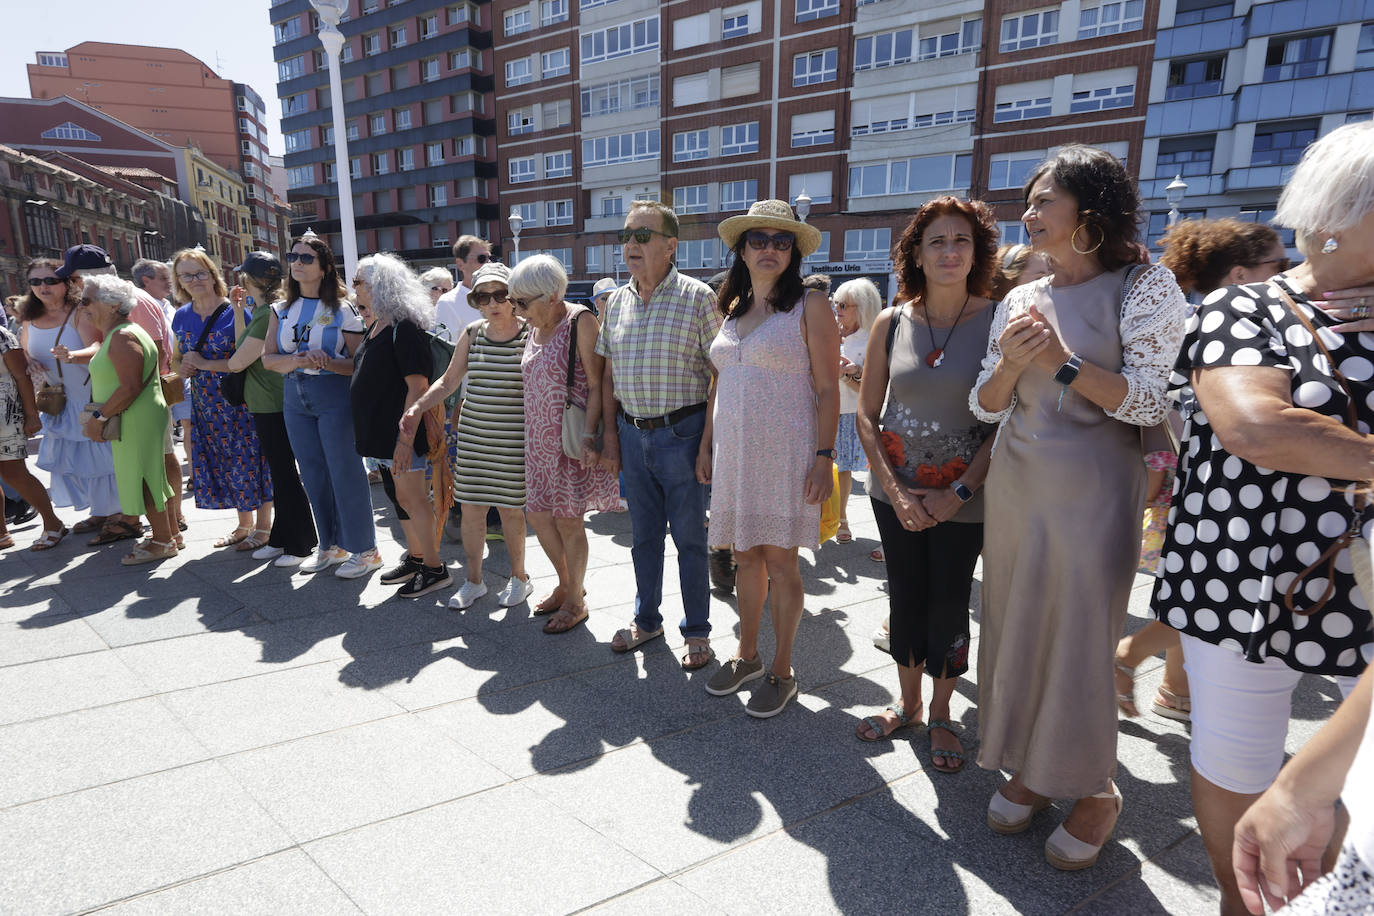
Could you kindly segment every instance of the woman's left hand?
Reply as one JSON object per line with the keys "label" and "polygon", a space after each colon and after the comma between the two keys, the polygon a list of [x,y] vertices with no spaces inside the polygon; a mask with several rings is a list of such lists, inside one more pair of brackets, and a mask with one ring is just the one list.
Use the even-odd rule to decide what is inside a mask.
{"label": "woman's left hand", "polygon": [[63,362],[70,363],[71,360],[69,348],[60,344],[51,348],[51,352],[57,362]]}
{"label": "woman's left hand", "polygon": [[942,523],[954,517],[962,506],[962,502],[951,488],[916,488],[911,490],[920,500],[927,513],[938,523]]}
{"label": "woman's left hand", "polygon": [[1059,336],[1057,331],[1036,306],[1032,305],[1029,310],[1029,315],[1036,321],[1042,323],[1049,336],[1047,343],[1033,359],[1033,364],[1052,374],[1058,370],[1070,357],[1071,353],[1065,346]]}
{"label": "woman's left hand", "polygon": [[31,416],[26,411],[23,430],[26,437],[32,437],[42,430],[41,418],[35,414]]}
{"label": "woman's left hand", "polygon": [[1232,851],[1232,864],[1242,899],[1251,913],[1262,913],[1265,899],[1275,911],[1321,874],[1321,860],[1334,829],[1334,806],[1329,804],[1314,805],[1292,795],[1277,782],[1254,803],[1236,825]]}
{"label": "woman's left hand", "polygon": [[202,358],[198,352],[193,351],[183,354],[181,361],[183,369],[188,368],[199,371],[202,367]]}
{"label": "woman's left hand", "polygon": [[82,425],[82,433],[89,439],[95,442],[103,441],[102,437],[104,425],[104,421],[91,415]]}
{"label": "woman's left hand", "polygon": [[330,362],[330,355],[323,350],[309,350],[305,356],[310,366],[317,369],[327,369]]}
{"label": "woman's left hand", "polygon": [[1329,316],[1346,323],[1335,325],[1332,330],[1341,333],[1374,331],[1374,287],[1359,287],[1347,289],[1323,292],[1320,299],[1313,299],[1311,304],[1319,308]]}
{"label": "woman's left hand", "polygon": [[815,505],[825,502],[829,497],[834,484],[834,476],[832,472],[832,462],[828,459],[822,458],[818,456],[806,478],[804,489],[804,500],[807,505]]}

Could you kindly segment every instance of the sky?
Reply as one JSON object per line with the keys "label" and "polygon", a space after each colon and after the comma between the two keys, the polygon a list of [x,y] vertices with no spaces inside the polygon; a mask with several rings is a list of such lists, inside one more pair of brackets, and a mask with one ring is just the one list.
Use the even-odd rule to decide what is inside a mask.
{"label": "sky", "polygon": [[[273,32],[269,18],[269,0],[180,0],[53,0],[43,6],[43,15],[7,16],[6,54],[0,56],[0,96],[30,98],[26,64],[35,63],[38,51],[62,51],[85,40],[179,48],[199,58],[221,77],[250,85],[263,99],[268,112],[269,148],[277,156],[283,152],[279,121],[280,108],[276,91],[277,76],[273,55]],[[0,10],[9,7],[18,0],[0,0]]]}

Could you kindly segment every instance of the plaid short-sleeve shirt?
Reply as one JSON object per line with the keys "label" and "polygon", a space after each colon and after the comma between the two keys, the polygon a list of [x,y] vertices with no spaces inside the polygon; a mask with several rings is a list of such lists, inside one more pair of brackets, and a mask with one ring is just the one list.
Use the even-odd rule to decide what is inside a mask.
{"label": "plaid short-sleeve shirt", "polygon": [[715,307],[715,296],[707,285],[672,268],[645,304],[632,283],[613,291],[607,305],[595,352],[610,359],[615,395],[625,412],[634,417],[658,417],[707,399],[711,376],[708,352],[724,320]]}

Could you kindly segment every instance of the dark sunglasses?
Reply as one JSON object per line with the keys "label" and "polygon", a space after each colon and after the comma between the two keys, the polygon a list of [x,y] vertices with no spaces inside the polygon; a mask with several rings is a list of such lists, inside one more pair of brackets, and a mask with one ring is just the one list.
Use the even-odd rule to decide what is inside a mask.
{"label": "dark sunglasses", "polygon": [[485,306],[490,302],[503,303],[509,300],[509,296],[508,292],[475,292],[469,294],[469,302],[480,308]]}
{"label": "dark sunglasses", "polygon": [[528,309],[530,305],[548,297],[544,296],[537,296],[529,299],[515,298],[511,300],[515,307],[523,311]]}
{"label": "dark sunglasses", "polygon": [[644,227],[631,229],[627,228],[620,230],[617,234],[618,239],[621,244],[625,244],[632,240],[640,244],[647,244],[654,235],[672,239],[674,235]]}
{"label": "dark sunglasses", "polygon": [[761,231],[753,230],[746,233],[746,239],[749,247],[755,250],[764,250],[771,244],[776,251],[785,252],[791,250],[795,238],[789,233],[783,233],[772,235]]}
{"label": "dark sunglasses", "polygon": [[304,265],[310,265],[315,263],[316,259],[316,254],[305,254],[293,252],[289,252],[286,256],[287,263],[294,263],[298,262]]}
{"label": "dark sunglasses", "polygon": [[485,264],[491,261],[492,259],[491,255],[487,254],[479,254],[475,256],[476,261],[480,264]]}
{"label": "dark sunglasses", "polygon": [[1285,257],[1276,259],[1268,259],[1260,262],[1255,266],[1261,266],[1265,264],[1274,264],[1278,273],[1286,272],[1292,265],[1291,259]]}
{"label": "dark sunglasses", "polygon": [[41,285],[54,286],[67,282],[62,278],[52,276],[50,277],[32,277],[28,278],[28,282],[31,287],[37,287]]}

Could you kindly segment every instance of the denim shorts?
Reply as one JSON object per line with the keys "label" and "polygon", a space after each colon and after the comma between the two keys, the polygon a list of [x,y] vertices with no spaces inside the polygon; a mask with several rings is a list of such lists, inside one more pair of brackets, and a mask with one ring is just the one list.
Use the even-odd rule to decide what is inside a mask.
{"label": "denim shorts", "polygon": [[[411,459],[409,468],[401,472],[423,471],[427,468],[428,462],[427,456],[419,453],[414,453]],[[379,467],[384,467],[396,474],[393,459],[375,459],[376,463]]]}

